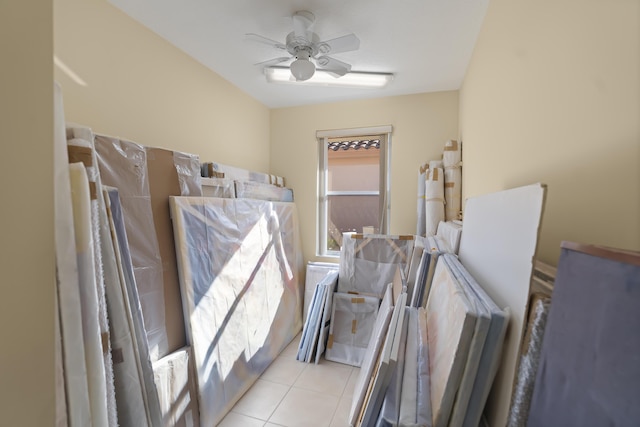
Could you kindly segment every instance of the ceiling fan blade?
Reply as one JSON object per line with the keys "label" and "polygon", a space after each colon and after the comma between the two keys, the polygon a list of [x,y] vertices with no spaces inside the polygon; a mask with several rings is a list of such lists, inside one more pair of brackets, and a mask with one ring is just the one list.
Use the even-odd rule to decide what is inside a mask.
{"label": "ceiling fan blade", "polygon": [[300,38],[307,39],[307,33],[309,30],[315,19],[315,17],[311,12],[305,11],[300,11],[295,13],[292,17],[293,26],[294,32],[296,38]]}
{"label": "ceiling fan blade", "polygon": [[264,67],[268,67],[279,64],[288,60],[292,58],[290,57],[277,57],[279,58],[275,58],[265,61],[254,64],[256,66]]}
{"label": "ceiling fan blade", "polygon": [[327,56],[322,56],[317,58],[317,62],[321,69],[328,72],[335,77],[339,77],[343,76],[348,73],[351,69],[351,65],[347,63],[341,61]]}
{"label": "ceiling fan blade", "polygon": [[286,46],[283,44],[274,40],[264,37],[254,33],[245,33],[245,40],[252,41],[265,44],[281,50],[286,50]]}
{"label": "ceiling fan blade", "polygon": [[330,53],[332,54],[351,51],[359,49],[360,43],[360,39],[354,34],[352,33],[347,35],[325,41],[318,42],[318,48],[320,53],[325,55]]}

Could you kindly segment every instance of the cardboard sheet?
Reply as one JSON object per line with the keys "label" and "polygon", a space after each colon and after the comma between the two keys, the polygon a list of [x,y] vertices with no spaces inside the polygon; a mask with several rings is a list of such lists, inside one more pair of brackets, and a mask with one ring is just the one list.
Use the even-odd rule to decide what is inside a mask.
{"label": "cardboard sheet", "polygon": [[491,299],[500,307],[509,308],[511,313],[509,326],[506,333],[501,362],[487,403],[486,412],[490,426],[506,425],[518,353],[520,346],[524,319],[532,272],[532,261],[535,256],[545,197],[546,187],[540,183],[467,199],[459,253],[459,258],[462,264],[483,288]]}
{"label": "cardboard sheet", "polygon": [[329,337],[325,355],[325,359],[360,367],[363,361],[367,347],[374,329],[380,301],[377,297],[364,296],[342,293],[335,293],[333,297],[332,312],[332,320],[329,331]]}
{"label": "cardboard sheet", "polygon": [[201,424],[207,426],[216,425],[300,330],[302,325],[302,265],[297,214],[294,204],[242,199],[227,199],[192,197],[171,197],[170,201],[183,300],[188,338],[194,353]]}
{"label": "cardboard sheet", "polygon": [[535,427],[556,425],[571,426],[640,426],[640,406],[637,401],[640,390],[640,364],[637,359],[640,351],[640,252],[631,252],[563,241],[553,295],[548,316],[527,426]]}

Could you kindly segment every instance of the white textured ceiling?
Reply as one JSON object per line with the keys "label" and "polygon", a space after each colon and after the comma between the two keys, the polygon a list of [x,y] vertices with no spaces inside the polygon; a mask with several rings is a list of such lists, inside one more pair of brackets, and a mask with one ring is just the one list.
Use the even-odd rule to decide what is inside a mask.
{"label": "white textured ceiling", "polygon": [[[474,47],[489,0],[199,0],[108,0],[133,18],[267,106],[273,108],[349,100],[459,89]],[[333,88],[267,83],[261,69],[252,64],[280,56],[283,52],[263,44],[245,41],[244,33],[256,33],[284,43],[286,35],[292,31],[291,15],[298,10],[309,10],[317,17],[313,29],[323,41],[354,32],[360,38],[360,50],[332,55],[337,59],[352,64],[352,71],[381,72],[394,73],[394,79],[385,89]]]}

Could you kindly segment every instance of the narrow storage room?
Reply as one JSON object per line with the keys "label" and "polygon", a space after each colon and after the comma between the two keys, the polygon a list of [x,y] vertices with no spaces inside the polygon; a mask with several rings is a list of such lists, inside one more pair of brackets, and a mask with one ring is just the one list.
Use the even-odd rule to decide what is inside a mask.
{"label": "narrow storage room", "polygon": [[640,111],[640,2],[625,0],[598,1],[428,0],[421,2],[308,0],[269,2],[194,1],[48,0],[36,3],[11,0],[0,5],[1,117],[3,211],[0,380],[0,426],[111,427],[581,427],[640,425]]}

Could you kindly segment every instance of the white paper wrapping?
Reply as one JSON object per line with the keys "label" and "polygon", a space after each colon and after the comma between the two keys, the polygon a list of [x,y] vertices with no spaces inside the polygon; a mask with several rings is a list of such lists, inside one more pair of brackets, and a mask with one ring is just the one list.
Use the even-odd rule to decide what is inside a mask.
{"label": "white paper wrapping", "polygon": [[444,205],[445,201],[444,196],[444,176],[443,169],[439,168],[434,168],[427,170],[425,186],[425,210],[426,214],[425,219],[426,228],[425,230],[427,236],[432,236],[436,234],[438,223],[445,220],[445,210]]}
{"label": "white paper wrapping", "polygon": [[344,234],[340,255],[340,269],[338,283],[338,292],[344,293],[348,292],[375,296],[382,299],[387,284],[392,282],[398,267],[406,271],[407,266],[410,262],[414,244],[414,236],[363,235]]}
{"label": "white paper wrapping", "polygon": [[182,296],[188,336],[194,355],[197,378],[201,425],[212,426],[217,424],[251,385],[301,329],[302,295],[302,266],[297,214],[294,204],[242,199],[228,199],[189,197],[170,197],[170,204],[173,220]]}
{"label": "white paper wrapping", "polygon": [[449,250],[448,252],[456,254],[458,253],[459,247],[462,231],[462,225],[452,221],[443,222],[441,221],[437,228],[436,236],[443,240],[446,243]]}
{"label": "white paper wrapping", "polygon": [[153,371],[162,417],[161,425],[165,427],[200,427],[195,385],[192,380],[191,351],[190,347],[185,347],[153,363]]}
{"label": "white paper wrapping", "polygon": [[330,326],[328,342],[325,355],[325,359],[360,367],[362,363],[374,328],[380,302],[379,298],[367,296],[360,296],[351,294],[335,293],[332,306],[332,321]]}
{"label": "white paper wrapping", "polygon": [[458,141],[450,140],[445,143],[443,155],[443,162],[445,177],[445,198],[446,202],[445,209],[445,217],[447,221],[460,219],[460,215],[462,206],[461,202],[462,192],[462,162],[461,145]]}

